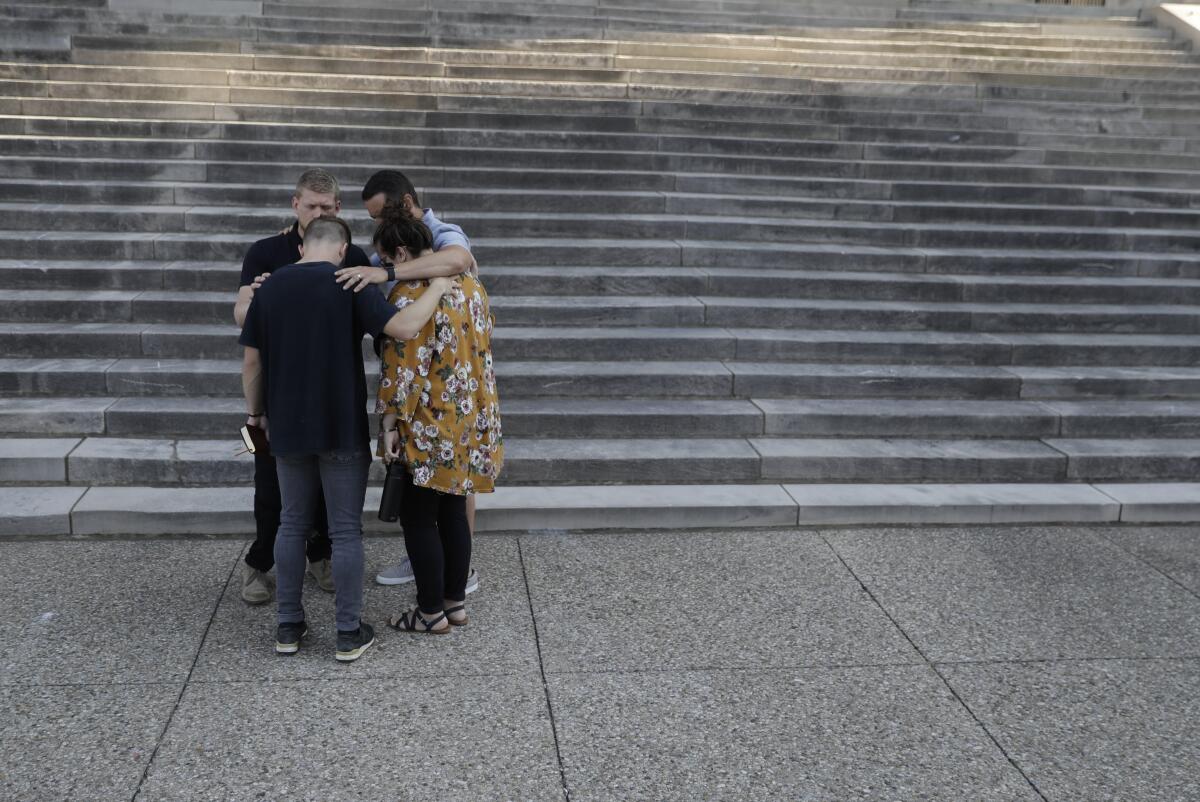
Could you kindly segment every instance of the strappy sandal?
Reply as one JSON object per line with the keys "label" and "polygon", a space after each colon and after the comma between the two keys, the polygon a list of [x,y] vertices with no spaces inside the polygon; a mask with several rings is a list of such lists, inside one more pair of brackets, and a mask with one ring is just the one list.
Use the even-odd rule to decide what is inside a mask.
{"label": "strappy sandal", "polygon": [[434,629],[442,620],[448,621],[444,611],[431,620],[426,620],[417,608],[412,608],[397,616],[393,616],[388,619],[388,624],[391,628],[401,631],[440,635],[450,633],[451,625],[441,629]]}
{"label": "strappy sandal", "polygon": [[[456,606],[444,609],[444,614],[451,626],[465,626],[470,622],[465,612],[465,605],[460,604]],[[461,614],[461,618],[457,620],[451,616],[457,614]]]}

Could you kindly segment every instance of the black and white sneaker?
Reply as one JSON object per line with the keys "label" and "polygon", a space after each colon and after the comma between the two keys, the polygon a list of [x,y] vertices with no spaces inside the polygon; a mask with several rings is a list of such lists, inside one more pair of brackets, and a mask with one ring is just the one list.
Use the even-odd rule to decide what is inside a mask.
{"label": "black and white sneaker", "polygon": [[359,629],[352,631],[338,630],[336,659],[341,662],[352,662],[360,658],[364,652],[375,643],[375,636],[373,628],[368,624],[360,621]]}
{"label": "black and white sneaker", "polygon": [[275,650],[277,654],[290,655],[298,652],[301,640],[307,635],[306,623],[302,622],[280,624],[277,628]]}

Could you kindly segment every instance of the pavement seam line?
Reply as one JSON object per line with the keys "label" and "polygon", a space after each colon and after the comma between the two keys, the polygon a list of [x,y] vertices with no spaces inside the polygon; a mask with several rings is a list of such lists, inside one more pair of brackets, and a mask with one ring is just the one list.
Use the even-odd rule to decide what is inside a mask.
{"label": "pavement seam line", "polygon": [[1049,802],[1047,797],[1037,786],[1005,748],[949,682],[934,662],[926,655],[846,561],[821,531],[816,533],[864,592],[926,663],[928,667],[940,680],[953,697],[1010,764],[1020,775],[1043,802]]}
{"label": "pavement seam line", "polygon": [[67,513],[67,519],[68,533],[75,536],[75,512],[77,507],[92,490],[94,486],[88,485],[72,504]]}
{"label": "pavement seam line", "polygon": [[570,802],[571,798],[562,757],[562,753],[553,706],[543,659],[539,633],[532,599],[532,595],[520,537],[516,541],[519,562],[522,570],[522,576],[525,586],[533,630],[543,691],[549,716],[563,794],[566,802]]}
{"label": "pavement seam line", "polygon": [[1112,539],[1106,534],[1102,532],[1095,533],[1106,542],[1130,556],[1167,580],[1193,596],[1200,598],[1200,593],[1185,584],[1161,568],[1135,552],[1127,548],[1119,542]]}
{"label": "pavement seam line", "polygon": [[180,688],[179,693],[163,727],[130,802],[136,802],[141,793],[150,771],[155,762],[161,746],[179,708],[183,697],[190,685],[197,663],[205,645],[221,603],[237,571],[238,566],[242,561],[243,549],[234,560],[226,579],[215,599],[210,617],[205,627],[186,677]]}

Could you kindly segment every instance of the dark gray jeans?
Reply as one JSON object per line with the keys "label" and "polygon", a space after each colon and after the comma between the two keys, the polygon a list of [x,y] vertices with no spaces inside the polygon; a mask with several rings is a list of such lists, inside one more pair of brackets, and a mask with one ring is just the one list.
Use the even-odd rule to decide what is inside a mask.
{"label": "dark gray jeans", "polygon": [[364,561],[362,537],[362,514],[371,456],[364,448],[350,452],[335,452],[299,457],[277,457],[277,468],[282,501],[281,521],[274,547],[277,581],[278,623],[293,623],[306,620],[301,598],[306,565],[306,543],[322,490],[327,507],[329,536],[332,542],[332,572],[336,590],[336,625],[339,630],[350,631],[358,629],[362,606]]}

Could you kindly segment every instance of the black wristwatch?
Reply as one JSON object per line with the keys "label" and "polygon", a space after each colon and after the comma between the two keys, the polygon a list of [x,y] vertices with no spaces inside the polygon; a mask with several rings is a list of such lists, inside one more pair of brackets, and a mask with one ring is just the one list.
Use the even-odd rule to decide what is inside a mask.
{"label": "black wristwatch", "polygon": [[384,268],[386,272],[388,281],[393,282],[396,280],[395,269],[393,265],[385,265]]}

